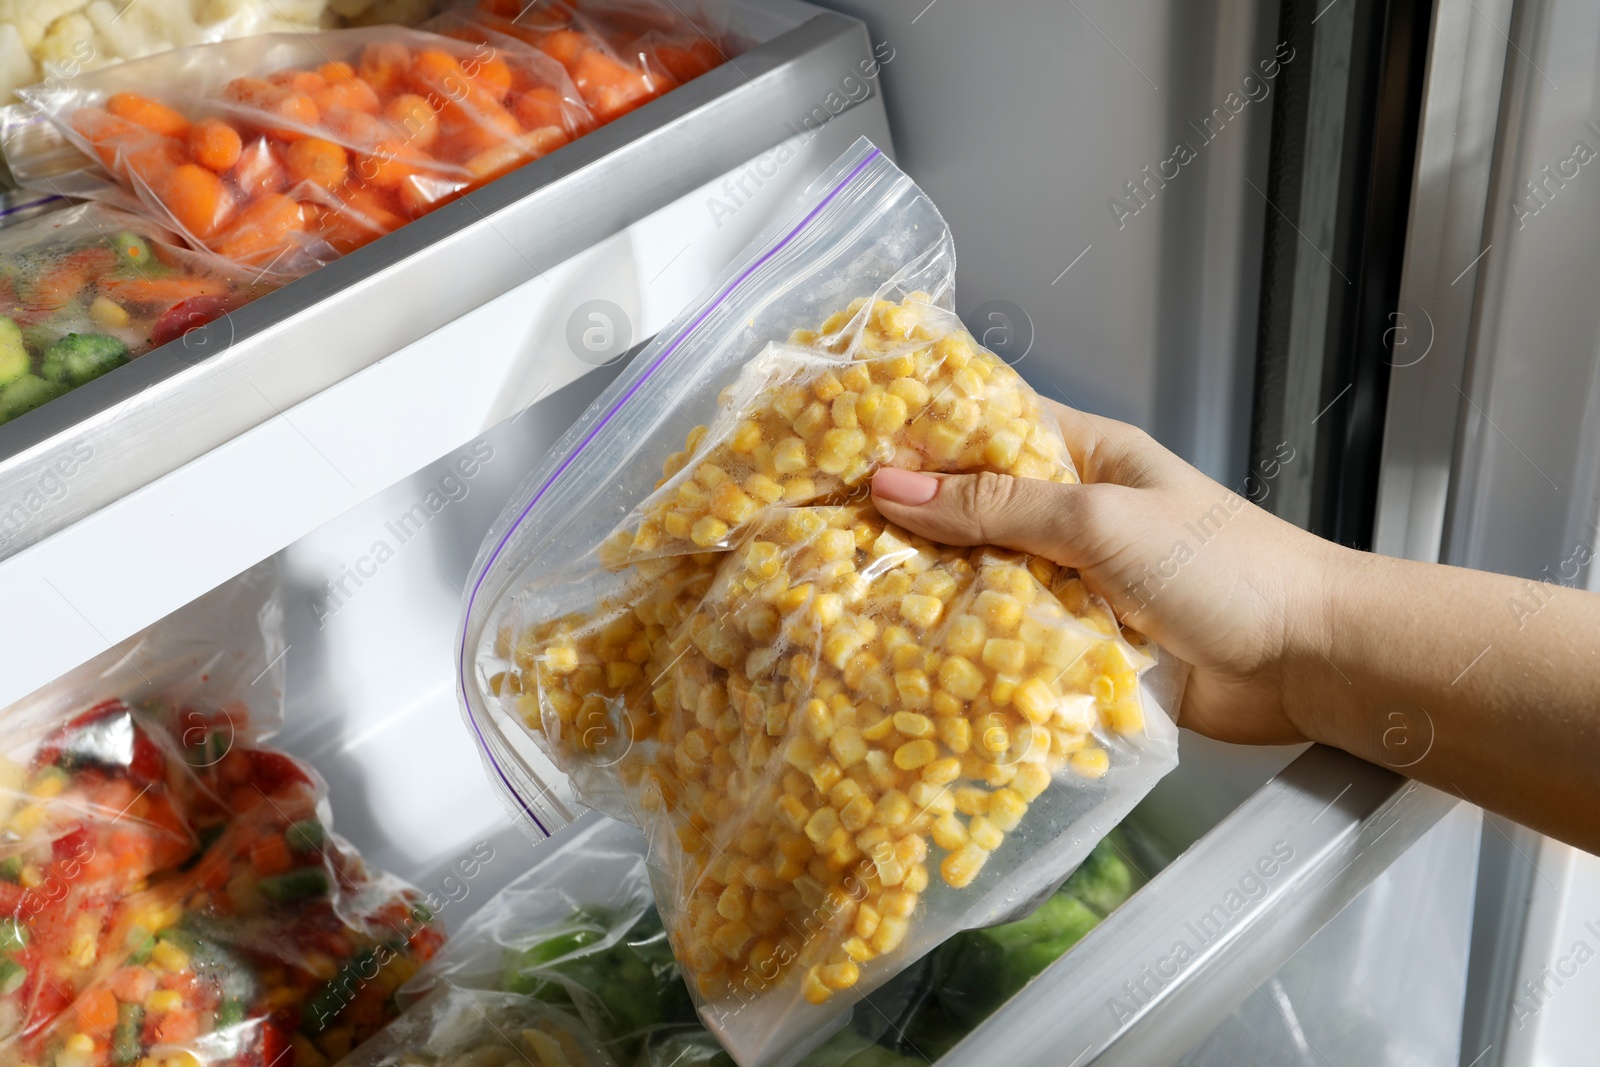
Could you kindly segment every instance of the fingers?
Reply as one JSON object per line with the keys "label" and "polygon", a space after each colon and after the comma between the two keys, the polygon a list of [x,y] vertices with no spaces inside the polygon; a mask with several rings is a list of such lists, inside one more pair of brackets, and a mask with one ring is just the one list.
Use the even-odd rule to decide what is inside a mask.
{"label": "fingers", "polygon": [[1070,454],[1083,482],[1108,482],[1135,487],[1153,484],[1174,464],[1183,463],[1136,426],[1078,410],[1044,397],[1039,397],[1059,424]]}
{"label": "fingers", "polygon": [[874,503],[887,519],[932,540],[953,546],[992,545],[1042,556],[1064,566],[1080,566],[1084,550],[1094,543],[1093,524],[1089,516],[1090,499],[1098,492],[1096,486],[1063,484],[990,473],[971,475],[924,474],[884,467],[875,474],[872,485]]}

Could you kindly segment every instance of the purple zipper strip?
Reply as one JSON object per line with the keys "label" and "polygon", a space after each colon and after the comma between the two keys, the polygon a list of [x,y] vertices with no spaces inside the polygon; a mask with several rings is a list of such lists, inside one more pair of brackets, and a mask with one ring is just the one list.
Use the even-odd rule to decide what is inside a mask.
{"label": "purple zipper strip", "polygon": [[31,201],[23,204],[17,204],[0,211],[0,219],[16,212],[66,198],[58,195],[50,195],[38,200]]}
{"label": "purple zipper strip", "polygon": [[[469,619],[482,584],[511,537],[546,493],[673,353],[737,287],[787,246],[871,163],[882,154],[874,147],[796,226],[727,285],[707,307],[671,342],[666,346],[647,370],[611,407],[601,419],[544,482],[498,542],[479,575],[468,598],[466,614]],[[480,746],[503,785],[547,838],[551,833],[512,783],[495,757],[475,716],[468,714]],[[469,708],[464,669],[461,675],[461,697]],[[465,657],[465,630],[463,626],[462,644],[458,650],[458,663]]]}

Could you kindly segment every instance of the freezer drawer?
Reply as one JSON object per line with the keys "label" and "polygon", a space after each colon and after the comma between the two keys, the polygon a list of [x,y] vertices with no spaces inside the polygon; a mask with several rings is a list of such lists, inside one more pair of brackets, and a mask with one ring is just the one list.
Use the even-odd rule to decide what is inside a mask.
{"label": "freezer drawer", "polygon": [[0,429],[0,629],[17,637],[0,650],[0,704],[9,703],[440,457],[603,363],[570,339],[597,307],[635,342],[653,333],[839,153],[860,135],[888,146],[888,132],[870,68],[873,52],[861,24],[801,3],[776,0],[744,7],[744,23],[764,41],[733,63],[377,242]]}
{"label": "freezer drawer", "polygon": [[[996,1063],[1154,1066],[1174,1063],[1459,801],[1335,750],[1314,745],[1232,811],[1129,901],[941,1061],[952,1066]],[[1183,782],[1169,780],[1168,795],[1183,792]]]}

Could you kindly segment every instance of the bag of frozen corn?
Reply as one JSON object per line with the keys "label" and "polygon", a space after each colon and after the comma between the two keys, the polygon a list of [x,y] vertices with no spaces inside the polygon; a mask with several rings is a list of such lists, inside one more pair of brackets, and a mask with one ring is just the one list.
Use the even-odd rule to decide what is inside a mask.
{"label": "bag of frozen corn", "polygon": [[1176,762],[1176,730],[1167,712],[1173,671],[1151,671],[1162,656],[1068,570],[1011,552],[935,545],[888,523],[871,507],[868,483],[877,466],[1076,480],[1062,435],[1017,372],[976,343],[953,312],[954,251],[948,228],[929,199],[870,143],[861,141],[820,180],[793,218],[757,240],[705,299],[663,330],[535,471],[484,543],[467,587],[458,661],[468,721],[508,799],[546,833],[584,804],[638,824],[648,835],[656,900],[705,1022],[744,1067],[793,1062],[844,1020],[854,1002],[956,931],[1007,919],[1019,901],[1042,899]]}

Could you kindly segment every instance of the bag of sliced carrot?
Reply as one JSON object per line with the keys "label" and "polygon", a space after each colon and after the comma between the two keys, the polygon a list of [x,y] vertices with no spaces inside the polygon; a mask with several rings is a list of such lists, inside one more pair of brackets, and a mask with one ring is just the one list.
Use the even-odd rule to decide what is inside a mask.
{"label": "bag of sliced carrot", "polygon": [[607,123],[658,96],[709,71],[745,49],[750,43],[743,34],[731,27],[724,11],[714,3],[666,3],[658,0],[480,0],[467,0],[427,25],[431,30],[468,39],[487,39],[484,32],[523,41],[561,63],[598,123]]}
{"label": "bag of sliced carrot", "polygon": [[[68,183],[74,192],[124,202],[130,190],[149,213],[199,247],[265,276],[288,280],[313,269],[586,132],[595,122],[560,63],[510,37],[488,44],[391,26],[317,34],[272,34],[181,49],[21,91],[27,108],[44,117],[83,153],[87,172],[97,163],[110,177],[97,185],[76,174]],[[6,134],[5,155],[21,182],[34,184],[27,140],[13,129]],[[54,173],[35,180],[53,191],[63,179]]]}

